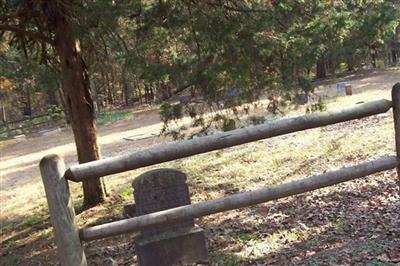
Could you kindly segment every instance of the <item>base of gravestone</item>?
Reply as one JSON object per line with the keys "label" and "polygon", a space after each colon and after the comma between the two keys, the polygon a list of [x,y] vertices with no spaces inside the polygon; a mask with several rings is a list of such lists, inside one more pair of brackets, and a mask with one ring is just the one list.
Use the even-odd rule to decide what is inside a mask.
{"label": "base of gravestone", "polygon": [[163,233],[151,236],[138,236],[135,240],[135,246],[138,256],[138,261],[140,266],[167,266],[180,264],[204,263],[208,263],[208,254],[205,241],[204,231],[199,227],[188,227],[177,230]]}
{"label": "base of gravestone", "polygon": [[136,205],[134,204],[127,204],[123,206],[123,216],[126,218],[131,218],[136,216]]}

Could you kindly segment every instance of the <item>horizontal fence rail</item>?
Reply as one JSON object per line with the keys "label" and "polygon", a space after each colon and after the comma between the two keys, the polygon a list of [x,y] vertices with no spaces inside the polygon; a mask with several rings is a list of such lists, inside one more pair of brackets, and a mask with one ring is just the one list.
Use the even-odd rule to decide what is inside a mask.
{"label": "horizontal fence rail", "polygon": [[294,195],[318,189],[383,171],[395,168],[399,166],[400,160],[395,156],[389,156],[384,158],[337,170],[286,183],[269,187],[212,200],[184,206],[132,218],[86,228],[80,231],[80,236],[81,240],[88,241],[136,231],[165,223],[175,223],[212,214],[249,206]]}
{"label": "horizontal fence rail", "polygon": [[160,145],[144,150],[129,154],[86,163],[69,168],[65,173],[65,177],[70,180],[78,182],[84,179],[109,175],[182,158],[255,141],[295,132],[362,118],[369,116],[387,112],[392,106],[392,102],[384,99],[357,105],[358,106],[338,111],[326,112],[315,114],[310,114],[302,116],[274,121],[269,123],[248,128],[238,129],[213,135],[190,140]]}

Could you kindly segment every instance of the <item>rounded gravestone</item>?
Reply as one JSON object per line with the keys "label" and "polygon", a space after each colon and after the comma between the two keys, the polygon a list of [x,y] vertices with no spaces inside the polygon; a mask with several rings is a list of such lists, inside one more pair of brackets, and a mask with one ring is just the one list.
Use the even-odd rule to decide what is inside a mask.
{"label": "rounded gravestone", "polygon": [[[202,229],[194,226],[193,219],[187,221],[176,223],[165,224],[141,230],[140,235],[135,238],[135,248],[137,252],[139,265],[142,266],[166,266],[207,262],[208,258],[207,250],[204,233]],[[142,174],[133,181],[134,195],[136,207],[136,215],[143,215],[190,204],[190,200],[188,187],[186,183],[186,175],[180,171],[173,169],[157,169]]]}
{"label": "rounded gravestone", "polygon": [[[134,191],[134,195],[136,207],[136,215],[138,216],[142,215],[191,204],[188,187],[186,183],[187,178],[185,174],[179,170],[166,168],[162,169],[158,169],[147,172],[134,179],[132,184]],[[194,226],[193,220],[167,225],[156,226],[149,229],[145,229],[140,232],[144,235],[151,235],[180,228],[187,226]]]}

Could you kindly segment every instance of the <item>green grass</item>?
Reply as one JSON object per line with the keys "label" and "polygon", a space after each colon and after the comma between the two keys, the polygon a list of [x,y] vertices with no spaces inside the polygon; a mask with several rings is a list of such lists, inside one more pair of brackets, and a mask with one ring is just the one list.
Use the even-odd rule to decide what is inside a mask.
{"label": "green grass", "polygon": [[129,188],[119,191],[118,195],[125,198],[132,198],[133,196],[133,190],[132,188]]}
{"label": "green grass", "polygon": [[218,253],[220,254],[211,255],[210,260],[213,263],[219,265],[224,265],[231,266],[239,264],[242,260],[243,259],[233,254],[223,253]]}
{"label": "green grass", "polygon": [[24,218],[18,223],[11,223],[1,227],[1,231],[4,232],[9,232],[14,230],[26,228],[43,222],[46,218],[46,216],[44,212],[37,212],[39,213],[34,213],[30,216]]}
{"label": "green grass", "polygon": [[96,120],[96,124],[99,125],[103,125],[107,123],[115,121],[124,120],[132,118],[132,111],[120,110],[118,111],[114,111],[110,113],[103,113],[99,114]]}
{"label": "green grass", "polygon": [[0,262],[0,266],[13,265],[18,265],[20,262],[22,258],[20,257],[22,256],[6,255],[2,257],[2,261]]}

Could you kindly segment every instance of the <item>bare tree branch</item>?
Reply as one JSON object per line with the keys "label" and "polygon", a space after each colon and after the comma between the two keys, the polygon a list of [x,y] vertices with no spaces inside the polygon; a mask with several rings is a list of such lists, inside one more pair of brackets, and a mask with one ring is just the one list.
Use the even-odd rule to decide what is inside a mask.
{"label": "bare tree branch", "polygon": [[30,39],[39,41],[46,42],[52,45],[54,45],[55,41],[51,38],[39,32],[35,31],[26,30],[18,27],[14,25],[0,24],[0,32],[9,32],[13,33],[17,35],[25,36]]}

